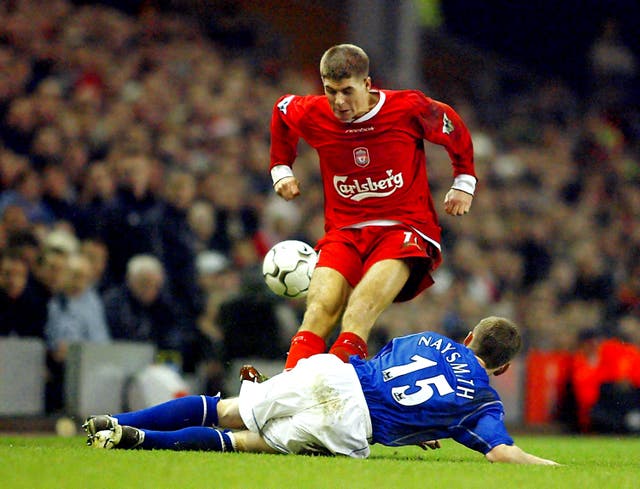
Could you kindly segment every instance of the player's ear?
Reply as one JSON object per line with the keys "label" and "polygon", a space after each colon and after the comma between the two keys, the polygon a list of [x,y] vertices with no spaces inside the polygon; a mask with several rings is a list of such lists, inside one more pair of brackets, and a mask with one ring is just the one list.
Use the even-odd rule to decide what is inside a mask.
{"label": "player's ear", "polygon": [[473,333],[471,330],[467,335],[463,341],[464,346],[468,346],[471,342],[473,338]]}
{"label": "player's ear", "polygon": [[503,374],[509,369],[510,365],[510,363],[508,363],[494,371],[493,374],[494,376],[498,376]]}
{"label": "player's ear", "polygon": [[369,90],[370,90],[372,86],[372,81],[370,76],[367,76],[365,79],[365,85],[368,91]]}

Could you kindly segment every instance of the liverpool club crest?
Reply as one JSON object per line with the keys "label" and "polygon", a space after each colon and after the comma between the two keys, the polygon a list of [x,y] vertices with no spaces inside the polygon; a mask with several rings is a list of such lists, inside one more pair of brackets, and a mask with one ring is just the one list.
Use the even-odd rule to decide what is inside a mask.
{"label": "liverpool club crest", "polygon": [[358,147],[353,150],[354,160],[355,164],[360,167],[366,167],[370,162],[370,158],[368,150],[366,147]]}

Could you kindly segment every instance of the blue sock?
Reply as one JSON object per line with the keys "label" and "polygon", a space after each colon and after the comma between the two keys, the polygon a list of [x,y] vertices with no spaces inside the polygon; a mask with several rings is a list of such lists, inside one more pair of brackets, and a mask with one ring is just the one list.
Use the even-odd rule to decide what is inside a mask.
{"label": "blue sock", "polygon": [[193,427],[185,428],[175,431],[163,431],[143,430],[145,434],[144,442],[138,447],[142,449],[194,450],[226,452],[224,451],[234,451],[229,432],[208,427]]}
{"label": "blue sock", "polygon": [[125,425],[143,429],[168,431],[195,426],[216,426],[218,422],[217,407],[220,397],[192,395],[171,400],[161,404],[137,411],[112,415],[118,419],[119,425]]}

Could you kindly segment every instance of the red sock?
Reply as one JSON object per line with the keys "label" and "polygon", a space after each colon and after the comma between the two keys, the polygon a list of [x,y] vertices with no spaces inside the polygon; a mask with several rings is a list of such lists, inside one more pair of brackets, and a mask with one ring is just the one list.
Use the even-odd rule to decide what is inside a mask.
{"label": "red sock", "polygon": [[326,344],[323,338],[316,334],[308,330],[304,330],[297,333],[293,336],[285,365],[285,370],[292,368],[297,364],[300,359],[307,358],[315,354],[326,352]]}
{"label": "red sock", "polygon": [[346,363],[351,355],[356,355],[363,359],[368,356],[368,350],[366,342],[362,338],[355,334],[350,332],[343,332],[338,337],[328,352],[339,357],[342,361]]}

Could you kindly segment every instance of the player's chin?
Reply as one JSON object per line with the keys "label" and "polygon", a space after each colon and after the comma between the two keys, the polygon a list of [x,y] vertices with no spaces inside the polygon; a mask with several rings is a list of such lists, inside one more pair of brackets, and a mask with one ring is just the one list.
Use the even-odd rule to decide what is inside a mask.
{"label": "player's chin", "polygon": [[334,114],[340,121],[345,122],[350,122],[353,118],[351,114],[351,111],[334,111]]}

